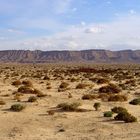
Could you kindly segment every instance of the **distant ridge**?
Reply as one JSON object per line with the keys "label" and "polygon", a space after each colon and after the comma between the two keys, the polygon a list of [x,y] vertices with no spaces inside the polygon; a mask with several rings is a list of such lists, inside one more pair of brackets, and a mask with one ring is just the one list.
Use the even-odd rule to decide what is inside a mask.
{"label": "distant ridge", "polygon": [[127,63],[131,62],[132,63],[140,63],[140,50],[123,50],[119,51],[101,50],[90,50],[72,51],[43,51],[37,50],[33,51],[25,50],[6,50],[4,51],[0,51],[0,62],[9,62],[28,63],[49,63],[54,62],[52,63],[63,62],[83,62],[102,63]]}

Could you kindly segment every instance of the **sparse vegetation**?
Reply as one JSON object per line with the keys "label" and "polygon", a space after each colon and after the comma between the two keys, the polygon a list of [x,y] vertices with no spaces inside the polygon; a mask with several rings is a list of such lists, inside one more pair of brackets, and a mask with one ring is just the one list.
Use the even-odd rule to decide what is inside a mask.
{"label": "sparse vegetation", "polygon": [[36,102],[37,100],[38,99],[34,96],[30,96],[28,99],[28,102]]}
{"label": "sparse vegetation", "polygon": [[18,92],[31,94],[34,94],[34,88],[26,86],[22,86],[18,88]]}
{"label": "sparse vegetation", "polygon": [[25,110],[25,105],[19,104],[15,104],[11,106],[10,110],[17,112],[19,112],[23,110],[24,108]]}
{"label": "sparse vegetation", "polygon": [[97,112],[101,106],[101,103],[97,102],[95,103],[94,103],[93,107],[94,107]]}
{"label": "sparse vegetation", "polygon": [[84,89],[89,86],[89,84],[81,83],[79,83],[76,87],[76,89]]}
{"label": "sparse vegetation", "polygon": [[97,79],[96,83],[99,84],[104,84],[109,83],[109,80],[104,78],[97,78]]}
{"label": "sparse vegetation", "polygon": [[113,118],[116,120],[123,121],[126,123],[128,123],[137,122],[137,118],[130,114],[131,113],[125,112],[119,112],[121,113],[117,113],[119,114]]}
{"label": "sparse vegetation", "polygon": [[5,105],[6,103],[4,100],[0,99],[0,105]]}
{"label": "sparse vegetation", "polygon": [[118,102],[116,101],[122,102],[127,101],[127,96],[125,95],[110,95],[108,99],[108,101],[109,101]]}
{"label": "sparse vegetation", "polygon": [[33,87],[33,86],[32,82],[28,80],[24,80],[23,82],[22,80],[22,84],[29,87]]}
{"label": "sparse vegetation", "polygon": [[119,87],[118,86],[113,84],[109,84],[109,85],[101,87],[99,90],[99,93],[119,93],[121,91]]}
{"label": "sparse vegetation", "polygon": [[82,105],[80,104],[82,103],[76,102],[72,103],[62,103],[57,105],[57,107],[65,111],[77,111],[78,107]]}
{"label": "sparse vegetation", "polygon": [[128,103],[132,104],[130,105],[140,105],[140,98],[135,98],[137,99],[134,99]]}
{"label": "sparse vegetation", "polygon": [[[78,128],[78,132],[84,132],[82,126],[84,126],[84,131],[90,130],[90,134],[97,135],[103,132],[102,138],[106,133],[110,135],[112,140],[115,136],[120,138],[123,130],[123,137],[130,133],[132,134],[130,139],[137,138],[139,131],[139,126],[137,123],[132,125],[122,124],[123,123],[135,122],[139,121],[139,106],[135,107],[128,104],[140,105],[140,93],[139,89],[140,81],[140,66],[136,64],[137,65],[107,64],[84,64],[79,63],[78,65],[68,64],[50,64],[46,63],[44,64],[40,63],[40,64],[34,63],[36,64],[15,64],[14,69],[10,66],[11,64],[6,64],[0,65],[0,78],[1,86],[0,95],[1,119],[0,123],[8,126],[8,134],[12,133],[15,122],[25,125],[31,121],[35,124],[31,128],[39,127],[44,123],[44,128],[49,125],[50,131],[54,131],[54,127],[57,132],[66,130],[68,124],[78,124],[76,125],[71,125],[70,128],[71,133]],[[20,113],[12,113],[13,111],[18,112],[22,111],[26,106],[30,108]],[[37,134],[39,137],[41,132],[42,138],[44,138],[42,131],[41,131]],[[79,138],[80,133],[71,138]],[[131,125],[131,130],[124,128]],[[12,119],[9,126],[7,120]],[[24,136],[21,127],[21,135]],[[95,128],[90,126],[94,123]],[[23,126],[23,131],[27,131]],[[8,69],[4,66],[8,65]],[[84,138],[88,138],[89,134]],[[5,127],[2,132],[6,130]],[[16,133],[18,137],[20,134]],[[62,93],[58,93],[59,90]],[[83,106],[80,106],[82,102]],[[33,135],[32,130],[31,133]]]}
{"label": "sparse vegetation", "polygon": [[115,113],[127,112],[127,109],[122,107],[115,107],[110,110]]}
{"label": "sparse vegetation", "polygon": [[59,87],[60,89],[64,89],[68,87],[70,85],[68,83],[64,82],[62,82]]}
{"label": "sparse vegetation", "polygon": [[107,111],[105,112],[104,113],[104,117],[112,117],[113,116],[113,112],[111,111]]}
{"label": "sparse vegetation", "polygon": [[97,99],[99,97],[97,95],[91,94],[86,94],[82,96],[82,99],[85,100],[90,100]]}
{"label": "sparse vegetation", "polygon": [[54,115],[55,113],[56,112],[52,110],[48,110],[50,111],[47,111],[48,115]]}
{"label": "sparse vegetation", "polygon": [[17,81],[13,81],[12,84],[12,85],[17,86],[21,85],[23,83],[19,80],[15,80]]}

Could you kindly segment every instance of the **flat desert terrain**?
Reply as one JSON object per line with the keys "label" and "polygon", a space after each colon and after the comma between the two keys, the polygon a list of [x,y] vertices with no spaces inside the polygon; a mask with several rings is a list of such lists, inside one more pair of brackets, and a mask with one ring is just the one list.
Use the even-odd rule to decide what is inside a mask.
{"label": "flat desert terrain", "polygon": [[0,64],[0,140],[140,140],[140,65],[125,64],[119,65],[107,65],[103,64],[97,65],[83,65],[77,64],[66,65],[44,64]]}

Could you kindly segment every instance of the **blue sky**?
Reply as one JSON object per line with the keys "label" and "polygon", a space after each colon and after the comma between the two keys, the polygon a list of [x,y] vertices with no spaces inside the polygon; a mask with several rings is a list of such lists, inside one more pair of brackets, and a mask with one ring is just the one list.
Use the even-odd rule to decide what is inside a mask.
{"label": "blue sky", "polygon": [[140,49],[140,0],[0,0],[0,50],[9,49],[28,49],[33,50],[37,49],[46,50],[70,50],[93,49],[109,49],[113,50],[128,49]]}

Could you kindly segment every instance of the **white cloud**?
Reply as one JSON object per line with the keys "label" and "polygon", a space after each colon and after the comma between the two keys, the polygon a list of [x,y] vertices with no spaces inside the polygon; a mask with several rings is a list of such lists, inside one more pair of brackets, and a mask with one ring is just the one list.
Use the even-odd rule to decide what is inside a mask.
{"label": "white cloud", "polygon": [[81,21],[80,25],[81,24],[83,27],[84,25],[85,27],[86,23],[85,21]]}
{"label": "white cloud", "polygon": [[103,31],[103,27],[102,27],[99,25],[96,26],[94,27],[95,26],[91,27],[85,29],[85,33],[102,33]]}
{"label": "white cloud", "polygon": [[110,5],[111,3],[111,1],[107,1],[106,3]]}
{"label": "white cloud", "polygon": [[[53,5],[53,12],[54,10],[56,14],[63,14],[69,11],[71,6],[71,4],[73,0],[52,0],[52,5],[53,3],[52,7]],[[75,11],[78,9],[74,8],[72,9]]]}
{"label": "white cloud", "polygon": [[25,33],[23,31],[15,29],[13,29],[11,28],[6,30],[10,33],[14,33],[18,34]]}
{"label": "white cloud", "polygon": [[77,8],[76,7],[72,9],[73,12],[77,11]]}
{"label": "white cloud", "polygon": [[136,11],[134,9],[130,9],[129,12],[131,14],[136,14]]}
{"label": "white cloud", "polygon": [[[140,27],[139,29],[140,21],[140,17],[139,15],[135,16],[130,15],[128,16],[124,16],[120,18],[116,18],[114,21],[106,23],[90,24],[84,24],[84,26],[80,25],[68,27],[65,26],[65,31],[61,32],[58,32],[52,35],[40,37],[41,38],[31,38],[13,42],[8,41],[13,47],[18,48],[17,46],[19,46],[22,48],[34,49],[51,50],[69,50],[94,49],[139,49],[140,45]],[[3,43],[1,43],[1,46],[3,46]]]}
{"label": "white cloud", "polygon": [[1,36],[0,37],[0,41],[3,41],[8,39],[8,38]]}

